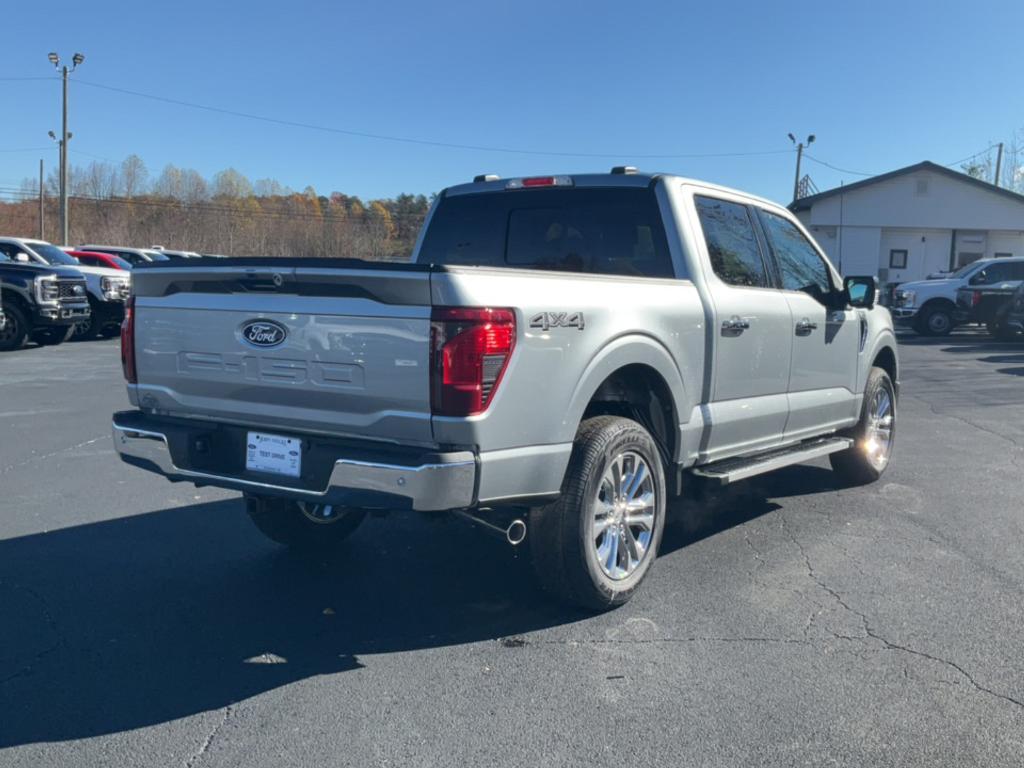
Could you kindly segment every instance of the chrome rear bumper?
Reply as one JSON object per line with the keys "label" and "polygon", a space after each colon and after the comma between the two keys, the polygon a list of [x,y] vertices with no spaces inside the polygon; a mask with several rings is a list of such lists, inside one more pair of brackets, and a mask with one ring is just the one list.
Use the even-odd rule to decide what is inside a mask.
{"label": "chrome rear bumper", "polygon": [[228,488],[259,495],[275,496],[313,502],[387,509],[407,508],[419,511],[441,511],[471,507],[474,503],[476,464],[474,454],[470,451],[435,454],[432,462],[412,466],[338,457],[323,490],[313,490],[284,485],[276,481],[209,473],[175,466],[167,437],[163,431],[118,422],[116,417],[112,425],[114,447],[124,462],[160,474],[171,480],[187,480],[197,484]]}

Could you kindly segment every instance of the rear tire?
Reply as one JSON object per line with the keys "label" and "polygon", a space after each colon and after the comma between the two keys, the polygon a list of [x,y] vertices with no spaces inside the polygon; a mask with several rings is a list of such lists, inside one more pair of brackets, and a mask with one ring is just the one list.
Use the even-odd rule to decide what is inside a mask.
{"label": "rear tire", "polygon": [[28,324],[24,315],[18,307],[12,304],[4,304],[3,309],[6,319],[6,323],[0,331],[0,351],[12,351],[22,347],[28,334]]}
{"label": "rear tire", "polygon": [[620,606],[633,597],[652,567],[665,528],[666,494],[664,471],[658,448],[647,431],[637,422],[614,416],[601,416],[585,420],[578,431],[559,500],[531,512],[530,548],[535,572],[544,587],[562,600],[587,609],[601,611]]}
{"label": "rear tire", "polygon": [[894,386],[887,372],[881,368],[873,367],[870,372],[865,390],[860,419],[858,423],[847,435],[855,440],[852,448],[829,455],[831,466],[843,483],[851,485],[863,485],[877,481],[882,475],[891,459],[896,433],[896,399]]}
{"label": "rear tire", "polygon": [[327,552],[352,534],[365,518],[366,512],[360,509],[292,501],[284,499],[246,495],[246,510],[254,525],[268,538],[294,550],[308,552]]}

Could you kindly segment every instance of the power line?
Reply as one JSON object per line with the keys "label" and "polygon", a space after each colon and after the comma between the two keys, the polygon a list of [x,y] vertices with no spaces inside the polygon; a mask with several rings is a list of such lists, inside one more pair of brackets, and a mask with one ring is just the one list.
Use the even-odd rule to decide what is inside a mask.
{"label": "power line", "polygon": [[579,157],[613,159],[631,158],[642,159],[685,159],[739,157],[787,154],[790,150],[771,150],[747,152],[681,153],[589,153],[539,150],[446,142],[408,137],[366,132],[288,120],[180,100],[102,84],[76,79],[78,84],[123,94],[191,108],[284,126],[377,140],[454,149],[524,155],[563,157]]}
{"label": "power line", "polygon": [[841,168],[812,156],[805,152],[804,156],[818,164],[839,172],[868,177],[877,175],[879,174],[864,172]]}
{"label": "power line", "polygon": [[950,167],[964,163],[973,159],[983,154],[990,152],[997,144],[990,144],[988,147],[960,160],[955,161],[946,164],[946,167]]}

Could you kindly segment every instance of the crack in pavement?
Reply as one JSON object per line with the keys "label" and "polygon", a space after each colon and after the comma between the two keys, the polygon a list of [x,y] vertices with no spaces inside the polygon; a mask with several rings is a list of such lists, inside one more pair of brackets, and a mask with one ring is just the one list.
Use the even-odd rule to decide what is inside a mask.
{"label": "crack in pavement", "polygon": [[[23,665],[21,669],[4,677],[0,678],[0,685],[31,674],[36,664],[55,652],[66,644],[65,638],[50,609],[47,601],[40,593],[29,587],[13,583],[9,585],[12,590],[20,590],[33,598],[40,604],[44,621],[57,639],[48,647],[35,653],[29,661]],[[0,586],[4,586],[4,582],[0,581]]]}
{"label": "crack in pavement", "polygon": [[235,704],[229,704],[223,709],[221,718],[206,736],[197,751],[190,755],[183,764],[184,768],[193,768],[203,759],[219,733],[233,715],[235,711]]}
{"label": "crack in pavement", "polygon": [[974,422],[966,418],[951,413],[938,411],[933,403],[913,394],[905,393],[900,396],[918,401],[925,405],[933,415],[950,419],[961,423],[998,438],[1014,446],[1018,450],[1014,454],[1013,464],[1019,465],[1019,451],[1024,447],[1015,439],[997,432]]}
{"label": "crack in pavement", "polygon": [[47,459],[69,451],[88,446],[96,443],[109,436],[109,432],[77,444],[69,446],[43,454],[34,455],[18,463],[9,465],[0,469],[0,475],[9,473],[14,470],[22,468],[34,462]]}
{"label": "crack in pavement", "polygon": [[969,672],[956,662],[933,655],[926,652],[892,642],[872,628],[867,615],[851,607],[838,592],[826,584],[815,571],[805,548],[793,532],[784,513],[780,511],[781,528],[798,549],[806,564],[808,577],[844,609],[860,619],[863,626],[864,635],[859,637],[846,636],[827,630],[835,637],[847,640],[864,640],[869,638],[881,643],[885,650],[898,651],[929,660],[946,666],[958,672],[978,691],[1000,699],[1012,704],[1024,710],[1024,701],[981,685]]}

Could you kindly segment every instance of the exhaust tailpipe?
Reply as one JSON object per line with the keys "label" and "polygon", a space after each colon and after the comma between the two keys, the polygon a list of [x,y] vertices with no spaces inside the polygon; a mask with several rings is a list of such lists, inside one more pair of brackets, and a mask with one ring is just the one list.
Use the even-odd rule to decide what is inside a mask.
{"label": "exhaust tailpipe", "polygon": [[527,528],[526,523],[523,519],[517,518],[513,520],[505,527],[467,511],[459,510],[453,514],[481,527],[491,533],[503,537],[513,547],[520,545],[525,539],[527,535]]}
{"label": "exhaust tailpipe", "polygon": [[527,533],[526,523],[521,519],[516,519],[511,522],[506,530],[506,539],[510,545],[517,546],[525,540]]}

